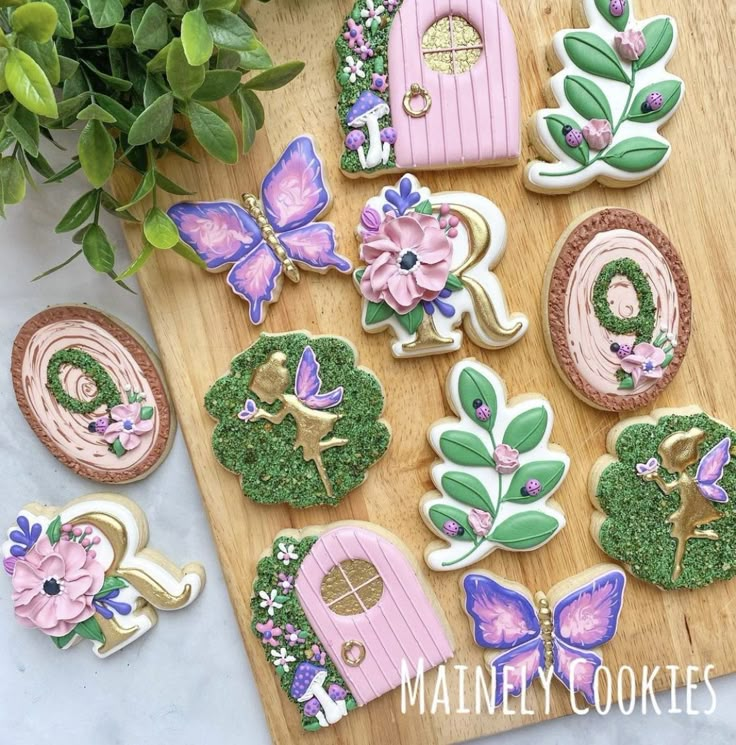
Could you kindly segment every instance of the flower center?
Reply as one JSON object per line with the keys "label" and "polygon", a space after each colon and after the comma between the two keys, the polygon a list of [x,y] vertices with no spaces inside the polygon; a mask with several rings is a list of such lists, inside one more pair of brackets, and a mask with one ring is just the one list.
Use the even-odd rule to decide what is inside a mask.
{"label": "flower center", "polygon": [[412,271],[417,265],[419,261],[418,255],[409,249],[403,251],[400,255],[398,263],[401,270],[407,272]]}
{"label": "flower center", "polygon": [[653,363],[649,360],[648,360],[643,364],[643,369],[648,372],[653,371],[654,367]]}
{"label": "flower center", "polygon": [[126,431],[130,431],[133,429],[134,425],[133,421],[129,419],[126,419],[123,423],[123,427]]}
{"label": "flower center", "polygon": [[45,581],[43,586],[43,590],[46,595],[54,596],[60,594],[62,588],[60,584],[56,578],[50,578]]}

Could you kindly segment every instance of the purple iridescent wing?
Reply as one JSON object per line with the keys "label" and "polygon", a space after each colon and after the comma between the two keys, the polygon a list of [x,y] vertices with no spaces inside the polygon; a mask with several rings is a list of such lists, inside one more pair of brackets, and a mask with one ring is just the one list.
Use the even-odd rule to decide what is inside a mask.
{"label": "purple iridescent wing", "polygon": [[574,648],[582,650],[590,650],[611,640],[616,632],[622,605],[626,579],[623,570],[612,569],[580,588],[566,595],[553,606],[553,620],[555,637]]}
{"label": "purple iridescent wing", "polygon": [[233,266],[227,277],[227,281],[234,293],[246,300],[249,306],[249,319],[255,325],[262,323],[265,317],[267,304],[274,301],[277,296],[281,280],[282,264],[266,244],[262,243],[246,256]]}
{"label": "purple iridescent wing", "polygon": [[489,665],[493,674],[495,706],[500,706],[504,697],[504,688],[511,696],[519,696],[523,689],[528,688],[539,675],[541,670],[545,668],[544,651],[544,644],[541,638],[536,638],[501,654],[493,659]]}
{"label": "purple iridescent wing", "polygon": [[300,136],[290,143],[278,161],[266,176],[262,186],[262,201],[265,213],[273,229],[278,233],[287,232],[314,222],[326,209],[330,201],[330,195],[324,180],[322,162],[316,152],[313,140],[308,136]]}
{"label": "purple iridescent wing", "polygon": [[262,240],[261,232],[256,223],[244,209],[235,203],[224,201],[217,202],[184,202],[176,204],[169,208],[168,214],[175,223],[184,242],[190,245],[202,259],[209,270],[216,271],[241,260],[260,244]]}
{"label": "purple iridescent wing", "polygon": [[696,476],[696,481],[699,489],[703,496],[712,501],[720,503],[728,502],[729,497],[727,493],[718,483],[723,476],[725,467],[730,461],[731,440],[727,437],[722,440],[703,457],[699,465]]}
{"label": "purple iridescent wing", "polygon": [[488,575],[471,573],[465,576],[463,583],[465,594],[465,608],[473,623],[473,632],[476,643],[482,648],[509,649],[519,646],[540,635],[540,626],[535,608],[530,598],[522,592],[505,585]]}
{"label": "purple iridescent wing", "polygon": [[594,687],[596,670],[602,665],[602,658],[594,652],[575,649],[556,638],[553,644],[554,666],[554,674],[570,691],[581,693],[589,704],[593,705],[595,701],[595,691]]}
{"label": "purple iridescent wing", "polygon": [[350,261],[336,252],[336,239],[334,226],[329,223],[318,223],[296,229],[279,235],[279,239],[291,259],[309,269],[320,271],[333,267],[344,273],[350,272],[352,268]]}
{"label": "purple iridescent wing", "polygon": [[311,408],[321,410],[331,408],[342,402],[343,396],[343,387],[341,386],[328,393],[322,394],[320,390],[322,383],[319,373],[320,367],[312,348],[308,344],[303,351],[296,371],[295,390],[298,399]]}

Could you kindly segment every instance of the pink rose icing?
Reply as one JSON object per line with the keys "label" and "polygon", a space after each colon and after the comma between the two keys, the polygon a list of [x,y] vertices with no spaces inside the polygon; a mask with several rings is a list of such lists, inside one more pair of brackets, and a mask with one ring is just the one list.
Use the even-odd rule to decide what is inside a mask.
{"label": "pink rose icing", "polygon": [[434,300],[445,286],[451,268],[452,250],[451,240],[440,227],[436,217],[419,213],[412,213],[398,218],[388,216],[376,233],[366,237],[361,248],[361,257],[368,265],[361,279],[361,293],[370,301],[378,303],[384,301],[399,314],[406,314],[421,302]]}
{"label": "pink rose icing", "polygon": [[647,45],[646,39],[644,35],[640,30],[634,29],[628,29],[615,35],[613,42],[616,50],[621,58],[628,61],[637,61],[646,49]]}
{"label": "pink rose icing", "polygon": [[141,443],[140,435],[150,432],[153,428],[153,420],[140,420],[142,406],[140,402],[135,403],[118,405],[111,409],[111,416],[114,421],[105,431],[104,438],[106,442],[112,443],[119,438],[121,444],[126,451],[134,449]]}
{"label": "pink rose icing", "polygon": [[95,558],[90,556],[83,546],[73,541],[62,541],[52,547],[49,537],[44,534],[24,557],[15,564],[12,580],[14,609],[19,622],[26,627],[36,628],[51,636],[65,636],[79,623],[93,616],[95,611],[91,601],[104,583],[104,568]]}
{"label": "pink rose icing", "polygon": [[475,534],[482,537],[487,536],[490,532],[492,525],[492,517],[489,513],[473,507],[468,515],[468,521]]}
{"label": "pink rose icing", "polygon": [[640,343],[634,347],[633,353],[621,361],[621,366],[624,371],[632,375],[633,381],[635,386],[639,385],[642,377],[650,379],[660,379],[664,373],[662,365],[666,358],[666,354],[662,349],[657,347],[650,343]]}
{"label": "pink rose icing", "polygon": [[184,213],[181,219],[180,229],[184,233],[189,235],[192,241],[208,247],[208,252],[217,256],[228,257],[238,250],[243,242],[247,245],[252,242],[251,236],[244,234],[241,226],[235,215],[221,211],[213,211],[206,217],[190,212]]}
{"label": "pink rose icing", "polygon": [[519,451],[506,444],[499,444],[494,451],[494,457],[497,472],[503,474],[510,474],[516,471],[519,467]]}
{"label": "pink rose icing", "polygon": [[610,145],[613,138],[612,128],[609,122],[604,119],[592,119],[583,127],[583,134],[586,141],[591,149],[601,151]]}

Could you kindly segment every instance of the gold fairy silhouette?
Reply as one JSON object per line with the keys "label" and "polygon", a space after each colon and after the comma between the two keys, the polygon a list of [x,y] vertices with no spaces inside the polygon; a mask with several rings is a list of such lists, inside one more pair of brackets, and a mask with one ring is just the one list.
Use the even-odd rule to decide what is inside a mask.
{"label": "gold fairy silhouette", "polygon": [[295,450],[301,447],[304,460],[314,462],[328,496],[333,497],[333,490],[322,461],[322,453],[331,448],[346,445],[349,440],[335,437],[323,439],[332,432],[341,415],[324,411],[342,403],[344,390],[341,386],[327,393],[320,393],[322,382],[319,374],[320,366],[310,345],[304,349],[297,368],[293,394],[286,392],[291,386],[290,374],[286,366],[286,355],[282,352],[273,352],[266,362],[254,371],[250,384],[251,390],[263,401],[270,404],[280,401],[283,405],[275,415],[257,407],[250,398],[238,416],[243,420],[264,420],[279,425],[289,414],[294,418],[297,430],[294,446]]}
{"label": "gold fairy silhouette", "polygon": [[700,462],[694,478],[686,470],[700,460],[700,448],[706,436],[702,430],[694,428],[686,432],[677,432],[663,440],[658,449],[662,466],[670,473],[679,474],[676,481],[666,482],[659,473],[660,462],[654,457],[648,463],[637,465],[637,473],[643,480],[655,483],[666,496],[678,491],[680,498],[679,508],[666,520],[672,525],[671,536],[677,540],[677,546],[672,581],[676,581],[681,575],[683,568],[682,564],[688,540],[696,539],[718,540],[719,536],[715,530],[701,528],[720,519],[724,515],[714,507],[713,503],[726,503],[730,498],[719,482],[723,475],[725,467],[730,461],[731,439],[725,437],[705,455]]}

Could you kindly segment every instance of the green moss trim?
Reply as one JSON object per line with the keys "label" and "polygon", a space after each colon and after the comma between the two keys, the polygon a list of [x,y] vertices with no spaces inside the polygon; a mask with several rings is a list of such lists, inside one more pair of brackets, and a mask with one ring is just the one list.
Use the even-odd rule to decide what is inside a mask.
{"label": "green moss trim", "polygon": [[[286,503],[296,507],[308,507],[319,504],[337,504],[349,492],[363,482],[367,470],[386,452],[390,439],[390,431],[380,419],[385,404],[381,384],[370,372],[356,368],[355,352],[347,342],[334,337],[311,337],[301,333],[279,335],[262,335],[254,345],[233,360],[230,373],[216,382],[204,398],[207,410],[218,422],[213,435],[213,450],[220,463],[229,470],[240,475],[243,494],[257,502],[271,504]],[[253,371],[265,362],[274,351],[285,352],[293,386],[297,364],[306,345],[311,345],[321,366],[320,373],[325,391],[344,386],[343,402],[329,411],[340,415],[331,436],[348,439],[348,444],[324,451],[322,459],[333,489],[332,499],[327,495],[314,463],[303,460],[301,450],[294,450],[297,426],[289,415],[278,426],[264,421],[243,422],[237,417],[246,400],[251,397],[260,408],[275,414],[282,404],[264,404],[249,388]]]}
{"label": "green moss trim", "polygon": [[[121,403],[120,393],[115,383],[103,366],[87,353],[79,349],[69,348],[57,352],[51,357],[47,369],[47,386],[49,390],[63,408],[73,413],[84,415],[92,414],[103,405],[109,409]],[[83,401],[70,396],[64,389],[60,379],[60,372],[63,365],[68,365],[79,369],[94,382],[97,388],[97,395],[91,401]]]}
{"label": "green moss trim", "polygon": [[[630,566],[632,573],[644,580],[668,589],[702,587],[719,580],[726,580],[736,576],[736,461],[726,466],[721,485],[732,497],[729,502],[714,505],[725,516],[709,526],[721,536],[718,541],[692,539],[688,542],[683,564],[683,572],[676,582],[671,580],[676,547],[667,519],[679,506],[679,494],[664,495],[655,484],[643,481],[636,473],[636,465],[658,455],[659,444],[671,434],[697,427],[706,432],[706,440],[701,446],[701,456],[726,436],[736,443],[736,432],[703,414],[688,416],[677,415],[662,417],[657,425],[635,424],[625,429],[616,444],[618,461],[608,466],[599,479],[596,495],[607,517],[600,529],[599,540],[604,551],[617,560]],[[695,474],[696,466],[692,466],[691,475]],[[667,481],[672,480],[660,469]]]}
{"label": "green moss trim", "polygon": [[[593,291],[593,303],[596,316],[603,327],[612,333],[618,335],[636,334],[636,343],[651,342],[654,336],[654,329],[656,321],[656,310],[651,287],[644,273],[635,261],[626,258],[611,262],[602,269],[595,283]],[[639,303],[639,315],[629,318],[622,318],[611,312],[608,300],[608,293],[611,282],[616,276],[623,276],[631,282],[636,292]]]}
{"label": "green moss trim", "polygon": [[[290,664],[288,672],[284,672],[279,678],[280,685],[290,700],[298,706],[302,716],[302,726],[307,730],[313,730],[316,718],[304,716],[303,712],[304,704],[297,703],[289,693],[297,665],[309,659],[306,655],[316,643],[324,653],[324,647],[309,623],[294,590],[284,596],[283,607],[274,611],[273,617],[267,615],[267,610],[260,607],[260,590],[270,594],[273,588],[284,594],[277,584],[280,573],[296,577],[302,562],[318,539],[313,536],[297,541],[277,537],[273,544],[271,556],[261,559],[258,564],[251,607],[252,611],[252,630],[260,640],[263,636],[256,630],[256,623],[266,623],[271,617],[275,627],[284,629],[287,622],[304,633],[304,643],[290,647],[284,642],[275,647],[268,644],[263,645],[266,658],[277,674],[271,650],[286,647],[288,653],[296,658],[296,662]],[[324,667],[329,671],[324,686],[326,690],[330,684],[336,683],[348,691],[346,703],[348,709],[356,708],[357,703],[328,655]],[[277,557],[280,542],[293,546],[298,558],[286,566]]]}
{"label": "green moss trim", "polygon": [[[383,74],[388,75],[388,44],[390,28],[403,1],[399,1],[396,9],[392,14],[385,10],[383,16],[387,19],[385,25],[375,26],[370,29],[366,28],[360,12],[367,7],[365,0],[357,0],[352,11],[346,18],[341,28],[335,44],[337,59],[336,79],[340,90],[337,109],[341,127],[345,135],[354,130],[347,126],[346,119],[347,113],[363,91],[371,90],[372,73],[378,72],[377,65],[384,64]],[[374,56],[364,61],[365,78],[359,79],[354,83],[343,83],[340,79],[346,56],[353,56],[359,60],[359,55],[352,50],[342,35],[347,29],[347,21],[352,18],[364,27],[364,38],[369,41],[374,52]],[[387,164],[372,169],[364,170],[361,165],[357,153],[344,149],[340,163],[341,169],[347,173],[373,173],[385,170],[392,170],[397,168],[393,148]],[[381,129],[392,126],[392,119],[390,113],[379,121]],[[373,92],[388,103],[389,99],[388,90],[384,93]],[[363,132],[368,139],[368,128],[363,128]]]}

